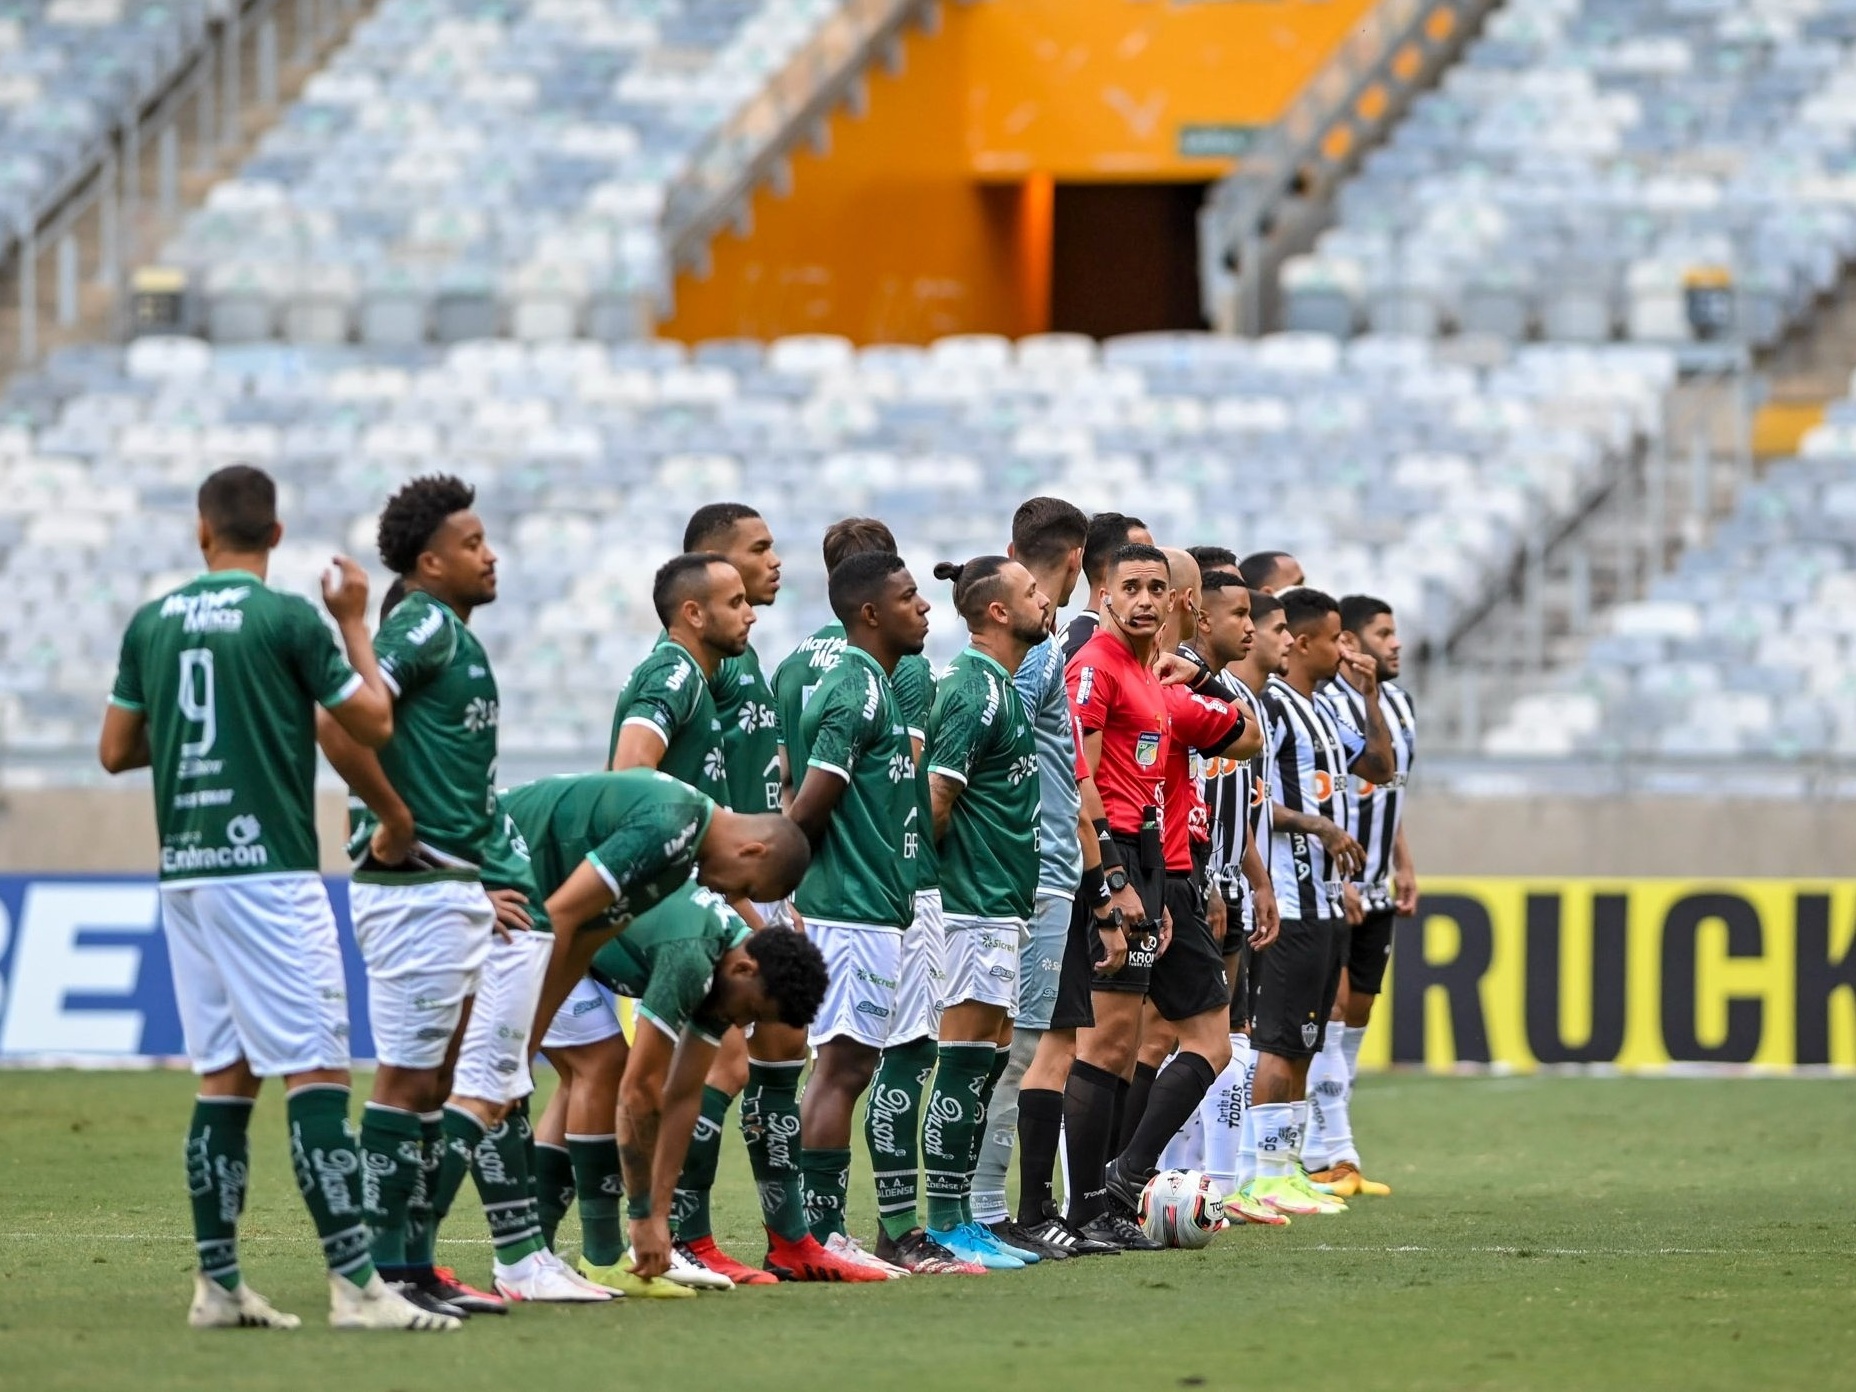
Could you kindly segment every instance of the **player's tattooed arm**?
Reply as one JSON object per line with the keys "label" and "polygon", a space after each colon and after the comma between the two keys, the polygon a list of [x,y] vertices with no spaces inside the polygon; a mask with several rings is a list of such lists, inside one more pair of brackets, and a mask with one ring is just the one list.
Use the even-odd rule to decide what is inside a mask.
{"label": "player's tattooed arm", "polygon": [[1335,863],[1335,867],[1346,877],[1356,874],[1364,867],[1364,851],[1356,839],[1329,819],[1316,815],[1292,810],[1277,802],[1272,809],[1272,824],[1275,828],[1316,837]]}
{"label": "player's tattooed arm", "polygon": [[374,859],[387,866],[403,864],[412,854],[415,846],[414,816],[385,774],[374,751],[360,744],[330,712],[319,709],[316,714],[317,741],[338,776],[379,820],[369,846]]}
{"label": "player's tattooed arm", "polygon": [[[717,1048],[687,1028],[676,1042],[652,1021],[641,1027],[621,1086],[618,1134],[621,1161],[627,1193],[634,1195],[631,1226],[635,1271],[646,1278],[661,1275],[669,1266],[668,1215],[700,1110],[702,1089]],[[649,1195],[648,1212],[639,1213],[638,1195]]]}
{"label": "player's tattooed arm", "polygon": [[937,845],[944,837],[950,823],[953,807],[965,789],[965,784],[959,780],[937,772],[931,772],[929,779],[932,810],[932,830]]}

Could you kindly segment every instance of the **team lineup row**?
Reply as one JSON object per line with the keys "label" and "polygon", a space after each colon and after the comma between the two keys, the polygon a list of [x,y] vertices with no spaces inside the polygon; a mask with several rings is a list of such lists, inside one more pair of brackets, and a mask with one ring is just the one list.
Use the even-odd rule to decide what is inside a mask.
{"label": "team lineup row", "polygon": [[[370,636],[365,573],[339,557],[322,585],[341,646],[309,605],[262,583],[280,532],[270,478],[242,465],[213,474],[199,492],[205,575],[136,613],[100,740],[106,769],[153,768],[166,928],[188,1049],[202,1081],[185,1153],[199,1256],[193,1324],[295,1326],[242,1280],[235,1237],[248,1167],[247,1118],[263,1077],[284,1077],[295,1171],[329,1264],[333,1325],[442,1329],[515,1300],[680,1299],[741,1283],[967,1274],[1161,1246],[1175,1231],[1141,1210],[1156,1166],[1204,1172],[1202,1225],[1334,1212],[1368,1191],[1346,1117],[1352,1070],[1398,914],[1417,898],[1399,808],[1415,742],[1387,606],[1307,589],[1292,557],[1157,549],[1139,520],[1038,497],[1019,507],[1005,553],[939,566],[969,643],[938,678],[923,655],[930,608],[881,521],[846,518],[824,536],[832,622],[765,676],[749,640],[756,609],[778,598],[781,565],[767,521],[740,503],[702,507],[653,584],[663,635],[617,699],[607,771],[496,789],[497,688],[469,615],[496,597],[496,560],[465,483],[442,475],[408,483],[382,511],[378,546],[395,581]],[[313,787],[317,743],[351,789],[352,908],[379,1065],[358,1133],[349,1125],[347,1002],[332,913],[316,871]],[[736,1097],[769,1239],[764,1263],[751,1267],[718,1248],[707,1211],[727,1112]],[[492,1296],[434,1264],[434,1236],[469,1174],[476,1183],[495,1247]],[[861,1100],[876,1197],[877,1239],[868,1249],[848,1229],[852,1131]],[[554,1227],[577,1201],[583,1248],[571,1267],[553,1253]],[[562,1079],[543,1114],[527,1108],[537,1050]],[[1089,607],[1060,635],[1054,620],[1081,580]],[[1018,1210],[1005,1201],[1013,1148],[1021,1157]],[[636,1000],[634,1039],[619,1029],[619,996]],[[1053,1202],[1058,1150],[1066,1162],[1065,1208]]]}

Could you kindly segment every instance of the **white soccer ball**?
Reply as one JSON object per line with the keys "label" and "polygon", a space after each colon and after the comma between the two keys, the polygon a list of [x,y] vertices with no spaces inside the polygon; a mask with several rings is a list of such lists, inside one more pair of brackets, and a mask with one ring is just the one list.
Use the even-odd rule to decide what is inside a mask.
{"label": "white soccer ball", "polygon": [[1203,1173],[1195,1170],[1168,1170],[1155,1175],[1144,1187],[1138,1215],[1141,1228],[1148,1237],[1171,1248],[1199,1249],[1207,1245],[1218,1230],[1225,1226],[1221,1196],[1215,1183]]}

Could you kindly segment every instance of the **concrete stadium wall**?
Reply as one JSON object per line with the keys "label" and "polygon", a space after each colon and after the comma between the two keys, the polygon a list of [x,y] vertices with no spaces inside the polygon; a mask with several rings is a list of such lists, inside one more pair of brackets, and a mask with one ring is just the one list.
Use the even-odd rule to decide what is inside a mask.
{"label": "concrete stadium wall", "polygon": [[[1856,873],[1856,802],[1787,803],[1685,800],[1453,799],[1434,795],[1413,795],[1409,827],[1421,874],[1740,878],[1757,877],[1844,878]],[[151,796],[146,789],[67,789],[0,794],[0,872],[148,872],[155,866]],[[342,872],[343,798],[331,792],[321,798],[319,812],[325,871]]]}

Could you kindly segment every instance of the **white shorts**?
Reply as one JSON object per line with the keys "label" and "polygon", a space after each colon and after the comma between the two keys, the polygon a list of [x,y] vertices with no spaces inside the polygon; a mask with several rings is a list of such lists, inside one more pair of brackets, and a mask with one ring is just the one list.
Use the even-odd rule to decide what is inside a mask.
{"label": "white shorts", "polygon": [[532,1037],[534,1020],[553,944],[551,933],[513,932],[509,943],[496,936],[485,960],[460,1051],[452,1088],[454,1094],[495,1103],[514,1102],[533,1091],[530,1065],[535,1046]]}
{"label": "white shorts", "polygon": [[939,1033],[942,999],[946,989],[945,955],[942,898],[938,889],[927,889],[916,892],[914,921],[903,937],[896,1005],[889,1040],[900,1045],[921,1038],[936,1039]]}
{"label": "white shorts", "polygon": [[243,1058],[257,1077],[272,1077],[319,1070],[344,1070],[350,1066],[348,1000],[335,919],[323,881],[313,873],[288,877],[194,881],[161,885],[160,898],[171,968],[185,1044],[196,1074],[216,1073]]}
{"label": "white shorts", "polygon": [[582,977],[569,994],[551,1022],[542,1043],[543,1049],[576,1047],[596,1044],[623,1033],[618,1014],[617,996],[591,977]]}
{"label": "white shorts", "polygon": [[1038,891],[1028,934],[1019,958],[1018,1010],[1015,1018],[1019,1026],[1026,1029],[1045,1030],[1049,1028],[1057,997],[1063,958],[1074,908],[1073,899],[1060,894]]}
{"label": "white shorts", "polygon": [[792,927],[792,916],[790,899],[770,902],[752,901],[755,909],[760,916],[764,926],[773,927]]}
{"label": "white shorts", "polygon": [[902,956],[903,933],[887,927],[812,920],[807,923],[807,934],[821,951],[830,977],[822,1006],[808,1030],[808,1043],[815,1048],[834,1039],[848,1038],[880,1050],[887,1042],[895,1012]]}
{"label": "white shorts", "polygon": [[969,1001],[1004,1007],[1009,1016],[1017,1016],[1021,951],[1029,932],[1025,921],[1016,919],[976,918],[950,914],[945,924],[945,956],[946,972],[940,1004],[942,1008]]}
{"label": "white shorts", "polygon": [[349,891],[356,940],[367,967],[370,1019],[378,1062],[400,1067],[425,1069],[441,1067],[460,1018],[463,1002],[477,991],[481,969],[493,939],[494,909],[479,882],[442,880],[403,884],[352,883]]}

